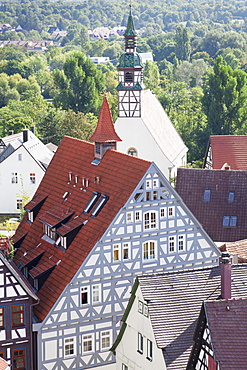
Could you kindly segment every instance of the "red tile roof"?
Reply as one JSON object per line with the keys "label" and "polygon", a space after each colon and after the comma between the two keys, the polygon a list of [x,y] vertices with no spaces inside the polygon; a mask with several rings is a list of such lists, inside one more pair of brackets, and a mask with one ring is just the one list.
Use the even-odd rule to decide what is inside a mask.
{"label": "red tile roof", "polygon": [[[202,225],[205,230],[215,242],[231,242],[247,238],[247,228],[246,224],[247,214],[247,171],[233,171],[198,169],[193,169],[179,168],[177,173],[176,190],[191,211]],[[237,216],[237,222],[236,227],[223,227],[223,216]],[[204,201],[204,190],[210,190],[210,201]],[[228,202],[228,196],[229,192],[234,192],[234,201]]]}
{"label": "red tile roof", "polygon": [[230,165],[231,170],[247,170],[247,136],[245,135],[240,136],[232,135],[227,136],[223,135],[218,136],[210,136],[210,142],[212,150],[212,161],[213,169],[221,169],[224,164],[227,163]]}
{"label": "red tile roof", "polygon": [[7,362],[2,358],[0,356],[0,370],[4,370],[8,368],[10,368],[8,362]]}
{"label": "red tile roof", "polygon": [[99,117],[97,126],[94,133],[93,134],[90,138],[90,141],[102,143],[105,142],[113,142],[122,141],[119,137],[115,131],[114,125],[113,121],[112,116],[107,98],[104,95],[104,98]]}
{"label": "red tile roof", "polygon": [[227,251],[231,256],[232,257],[236,256],[237,258],[236,264],[237,263],[247,263],[247,239],[243,239],[245,240],[240,240],[235,242],[227,243],[221,246],[219,249],[223,252]]}
{"label": "red tile roof", "polygon": [[207,317],[213,345],[215,359],[220,362],[220,370],[239,369],[246,369],[247,357],[247,298],[240,299],[222,300],[217,301],[205,302],[205,309]]}
{"label": "red tile roof", "polygon": [[67,206],[67,203],[62,202],[58,204],[57,204],[53,207],[45,212],[39,216],[39,219],[43,222],[51,226],[52,227],[56,225],[71,216],[72,216],[73,212],[69,206]]}
{"label": "red tile roof", "polygon": [[[111,150],[107,151],[100,163],[96,166],[92,164],[94,157],[94,145],[74,138],[64,137],[39,186],[37,193],[49,194],[42,206],[32,225],[26,223],[27,215],[25,215],[12,240],[16,241],[27,232],[26,237],[17,251],[14,260],[18,265],[24,254],[28,257],[28,252],[33,251],[42,241],[42,247],[52,256],[61,261],[53,270],[37,294],[41,301],[35,308],[35,313],[39,320],[43,320],[65,287],[73,277],[95,244],[102,236],[119,210],[124,205],[139,182],[150,166],[149,162]],[[62,205],[62,200],[67,209],[74,213],[71,219],[81,222],[88,221],[80,230],[66,251],[62,251],[52,243],[41,239],[43,235],[43,225],[39,218],[58,204]],[[97,216],[92,217],[83,213],[84,208],[92,197],[94,191],[107,195],[109,199]],[[82,178],[89,179],[88,184],[82,185]],[[78,182],[75,186],[74,175],[78,175]],[[63,201],[63,196],[67,192],[71,193]],[[71,172],[72,181],[68,181],[69,172]],[[44,254],[37,266],[43,261],[46,255]],[[99,181],[94,180],[99,177]]]}
{"label": "red tile roof", "polygon": [[9,252],[10,254],[10,251],[9,238],[7,237],[0,237],[0,251],[2,251],[8,254]]}
{"label": "red tile roof", "polygon": [[49,194],[36,193],[32,200],[30,202],[26,204],[25,209],[31,211],[39,204],[43,201],[45,200],[45,199],[48,195]]}

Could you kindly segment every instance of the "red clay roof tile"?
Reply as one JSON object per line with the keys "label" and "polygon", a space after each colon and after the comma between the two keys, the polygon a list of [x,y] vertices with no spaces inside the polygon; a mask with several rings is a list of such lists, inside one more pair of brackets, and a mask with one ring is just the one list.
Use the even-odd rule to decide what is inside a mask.
{"label": "red clay roof tile", "polygon": [[[35,306],[35,314],[39,320],[43,320],[65,287],[73,277],[95,244],[102,236],[119,210],[126,202],[135,188],[150,166],[149,162],[111,150],[108,150],[98,166],[91,164],[94,157],[94,145],[83,141],[65,136],[60,145],[43,178],[37,191],[48,195],[32,225],[26,222],[28,216],[25,215],[17,231],[17,237],[27,231],[25,239],[17,251],[14,260],[17,265],[25,252],[31,252],[41,242],[51,257],[52,254],[57,261],[62,260],[53,270],[37,294],[40,300],[39,304]],[[39,219],[41,215],[46,215],[58,202],[75,214],[71,217],[77,217],[82,221],[88,220],[75,237],[67,250],[63,252],[53,244],[46,242],[42,239],[43,233],[43,225]],[[83,210],[93,193],[97,191],[110,197],[96,218],[83,214]],[[88,185],[82,186],[82,178],[90,179]],[[71,194],[63,201],[63,196],[67,190]],[[72,181],[68,184],[68,173],[72,173]],[[78,175],[78,183],[74,186],[74,175]],[[95,177],[100,177],[100,183],[95,182]],[[58,279],[57,276],[63,276],[63,279]],[[43,261],[44,255],[39,263]]]}
{"label": "red clay roof tile", "polygon": [[236,136],[238,135],[220,135],[218,136],[210,136],[210,142],[212,150],[212,161],[213,169],[221,169],[226,162],[230,166],[231,170],[247,170],[247,135]]}

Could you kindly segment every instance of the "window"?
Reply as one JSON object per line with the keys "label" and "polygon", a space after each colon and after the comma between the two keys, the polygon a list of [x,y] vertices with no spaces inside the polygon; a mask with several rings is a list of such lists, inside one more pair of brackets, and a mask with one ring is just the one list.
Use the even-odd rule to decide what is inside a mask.
{"label": "window", "polygon": [[157,200],[158,198],[158,192],[157,191],[153,191],[153,200]]}
{"label": "window", "polygon": [[159,187],[159,183],[158,179],[154,179],[153,182],[153,186],[154,188],[158,188]]}
{"label": "window", "polygon": [[139,300],[138,303],[138,312],[142,314],[143,314],[143,302]]}
{"label": "window", "polygon": [[208,190],[204,190],[204,194],[203,199],[205,201],[210,201],[211,193],[211,191],[207,189]]}
{"label": "window", "polygon": [[88,304],[89,302],[89,296],[88,287],[82,287],[81,290],[81,305]]}
{"label": "window", "polygon": [[120,259],[120,248],[119,244],[115,244],[113,247],[113,260],[115,261],[119,261]]}
{"label": "window", "polygon": [[101,194],[101,198],[100,199],[96,205],[92,212],[92,216],[95,217],[97,216],[108,200],[109,198],[108,196],[104,195]]}
{"label": "window", "polygon": [[84,209],[84,212],[87,213],[91,210],[96,203],[100,196],[100,193],[94,192],[91,198],[88,203]]}
{"label": "window", "polygon": [[83,335],[82,340],[82,348],[83,354],[85,354],[89,352],[92,352],[93,350],[93,338],[92,334],[87,334],[89,335]]}
{"label": "window", "polygon": [[33,184],[35,184],[36,180],[36,176],[35,173],[30,173],[30,182]]}
{"label": "window", "polygon": [[228,195],[228,200],[229,204],[230,202],[234,202],[235,193],[233,192],[229,192]]}
{"label": "window", "polygon": [[33,220],[33,211],[29,211],[31,212],[27,212],[28,216],[28,219],[32,224]]}
{"label": "window", "polygon": [[174,215],[174,208],[172,207],[168,207],[168,217],[173,217]]}
{"label": "window", "polygon": [[0,307],[0,328],[3,328],[4,326],[4,308],[2,307]]}
{"label": "window", "polygon": [[129,249],[130,244],[128,243],[123,243],[122,252],[122,258],[124,259],[128,259],[130,258],[129,253],[129,251],[130,247]]}
{"label": "window", "polygon": [[144,260],[149,259],[154,259],[155,257],[155,242],[153,241],[149,241],[143,244],[143,258]]}
{"label": "window", "polygon": [[22,154],[18,154],[18,161],[22,161]]}
{"label": "window", "polygon": [[163,218],[165,217],[165,210],[166,209],[162,208],[160,210],[160,217]]}
{"label": "window", "polygon": [[133,73],[131,72],[126,72],[125,75],[125,82],[133,82]]}
{"label": "window", "polygon": [[136,221],[140,221],[141,219],[141,215],[140,211],[136,211],[135,214],[135,219]]}
{"label": "window", "polygon": [[66,249],[67,247],[67,237],[65,236],[61,236],[60,239],[61,246]]}
{"label": "window", "polygon": [[223,219],[222,226],[225,227],[236,227],[237,223],[237,216],[224,216]]}
{"label": "window", "polygon": [[170,236],[169,239],[169,252],[174,252],[175,250],[175,238],[174,236]]}
{"label": "window", "polygon": [[18,326],[23,326],[24,324],[24,305],[15,305],[17,306],[12,306],[12,325],[13,327]]}
{"label": "window", "polygon": [[142,354],[143,354],[143,337],[139,332],[138,335],[138,349],[137,351]]}
{"label": "window", "polygon": [[143,315],[147,317],[148,317],[148,308],[147,304],[143,304]]}
{"label": "window", "polygon": [[133,213],[131,212],[127,212],[126,215],[126,222],[128,223],[133,222]]}
{"label": "window", "polygon": [[75,355],[75,339],[73,338],[66,338],[64,342],[64,353],[65,357],[71,356]]}
{"label": "window", "polygon": [[146,183],[146,189],[151,189],[151,180],[147,180]]}
{"label": "window", "polygon": [[23,208],[23,203],[22,199],[17,199],[16,202],[16,206],[17,210],[22,210]]}
{"label": "window", "polygon": [[12,184],[17,183],[18,183],[18,174],[16,173],[12,173],[12,177],[11,180]]}
{"label": "window", "polygon": [[156,213],[154,212],[147,212],[146,214],[145,212],[144,219],[144,229],[151,229],[156,228]]}
{"label": "window", "polygon": [[183,235],[179,235],[178,238],[178,249],[179,251],[183,251],[184,249],[184,236]]}
{"label": "window", "polygon": [[5,352],[0,352],[0,357],[4,359],[5,357]]}
{"label": "window", "polygon": [[53,240],[56,240],[57,239],[56,230],[57,229],[53,228],[50,227],[46,224],[44,224],[44,233],[48,236]]}
{"label": "window", "polygon": [[13,353],[13,369],[16,370],[24,370],[26,369],[25,362],[25,351],[24,349],[20,349],[18,350],[14,350]]}
{"label": "window", "polygon": [[152,361],[153,351],[152,344],[152,340],[151,342],[148,338],[147,341],[147,359],[151,361]]}
{"label": "window", "polygon": [[146,192],[146,201],[150,201],[151,199],[151,192]]}
{"label": "window", "polygon": [[127,153],[129,153],[127,154],[135,157],[139,156],[137,154],[137,150],[134,148],[130,148]]}
{"label": "window", "polygon": [[108,349],[109,349],[111,344],[111,340],[110,331],[103,331],[105,332],[101,332],[101,350]]}
{"label": "window", "polygon": [[92,303],[99,303],[101,301],[100,296],[100,285],[93,285],[92,288]]}

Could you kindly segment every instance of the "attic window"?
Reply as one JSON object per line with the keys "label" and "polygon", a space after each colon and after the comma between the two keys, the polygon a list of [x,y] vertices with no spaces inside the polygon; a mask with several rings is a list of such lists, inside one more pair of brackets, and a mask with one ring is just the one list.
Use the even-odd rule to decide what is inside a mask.
{"label": "attic window", "polygon": [[137,157],[138,156],[137,151],[135,148],[130,148],[127,153],[129,153],[127,154],[135,157]]}
{"label": "attic window", "polygon": [[108,200],[109,198],[108,196],[104,195],[101,194],[101,198],[96,206],[93,211],[92,214],[93,217],[96,217],[104,206]]}
{"label": "attic window", "polygon": [[224,216],[223,219],[222,225],[223,227],[227,227],[231,228],[232,227],[236,227],[237,223],[237,216]]}
{"label": "attic window", "polygon": [[229,192],[228,195],[228,201],[229,203],[234,202],[235,193],[233,192]]}
{"label": "attic window", "polygon": [[205,191],[204,189],[204,193],[203,200],[206,201],[210,201],[211,193],[211,191],[207,189]]}
{"label": "attic window", "polygon": [[101,194],[97,192],[94,192],[91,198],[88,203],[84,209],[84,212],[87,213],[91,210],[96,203],[99,198]]}
{"label": "attic window", "polygon": [[62,198],[63,198],[65,202],[70,194],[69,192],[66,192],[64,193]]}

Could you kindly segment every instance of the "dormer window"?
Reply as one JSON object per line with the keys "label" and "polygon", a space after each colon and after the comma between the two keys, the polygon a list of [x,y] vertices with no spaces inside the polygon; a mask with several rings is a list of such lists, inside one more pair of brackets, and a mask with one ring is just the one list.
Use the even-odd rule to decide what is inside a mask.
{"label": "dormer window", "polygon": [[56,233],[56,229],[54,226],[53,228],[49,226],[46,224],[44,224],[44,233],[51,239],[55,241],[56,241],[57,237]]}
{"label": "dormer window", "polygon": [[27,212],[28,214],[28,219],[32,224],[34,220],[33,214],[33,211]]}
{"label": "dormer window", "polygon": [[93,211],[92,212],[92,216],[95,217],[97,216],[108,200],[109,198],[108,196],[104,195],[101,194],[101,198],[97,204],[96,205]]}

